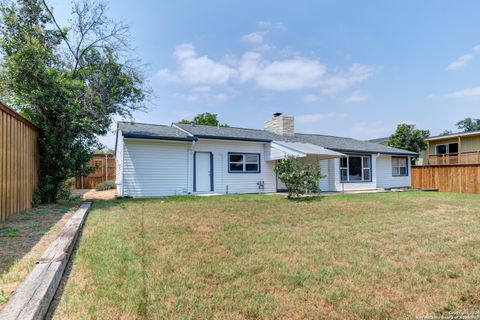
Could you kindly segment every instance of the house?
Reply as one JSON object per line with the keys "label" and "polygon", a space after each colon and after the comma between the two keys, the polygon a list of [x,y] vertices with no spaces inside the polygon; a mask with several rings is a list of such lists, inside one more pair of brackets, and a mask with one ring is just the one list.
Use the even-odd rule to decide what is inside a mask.
{"label": "house", "polygon": [[410,157],[415,157],[415,153],[374,143],[354,139],[316,134],[303,134],[294,132],[294,117],[276,113],[271,120],[266,121],[264,130],[231,127],[222,127],[174,123],[170,126],[123,122],[118,123],[116,147],[117,185],[118,195],[138,197],[209,193],[242,193],[275,192],[286,188],[276,176],[274,169],[277,162],[289,155],[300,157],[306,161],[319,163],[324,177],[318,182],[322,191],[362,190],[383,188],[406,187],[411,186],[410,167]]}
{"label": "house", "polygon": [[429,137],[427,140],[427,154],[426,165],[446,165],[469,164],[480,164],[480,131],[475,131],[471,132],[464,132],[438,136]]}

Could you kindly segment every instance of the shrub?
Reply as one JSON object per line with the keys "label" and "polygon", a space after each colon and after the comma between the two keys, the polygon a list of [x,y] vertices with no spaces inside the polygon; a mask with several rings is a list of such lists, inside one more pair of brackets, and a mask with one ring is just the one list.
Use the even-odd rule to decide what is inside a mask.
{"label": "shrub", "polygon": [[101,183],[96,186],[96,191],[101,191],[113,189],[116,189],[116,186],[115,181],[106,181]]}
{"label": "shrub", "polygon": [[322,178],[320,168],[318,163],[307,163],[300,159],[288,155],[286,158],[278,162],[275,168],[275,171],[282,182],[286,185],[288,192],[288,198],[298,197],[307,193],[318,193],[320,190],[318,184],[320,178]]}

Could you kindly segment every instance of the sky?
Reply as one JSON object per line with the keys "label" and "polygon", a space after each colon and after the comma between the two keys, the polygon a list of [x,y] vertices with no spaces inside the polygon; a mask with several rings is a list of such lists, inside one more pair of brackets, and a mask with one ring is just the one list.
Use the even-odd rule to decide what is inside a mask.
{"label": "sky", "polygon": [[[134,121],[167,125],[182,119],[192,119],[197,113],[208,112],[219,114],[220,122],[238,127],[260,128],[276,111],[295,116],[295,132],[345,136],[360,139],[371,139],[390,135],[399,123],[411,123],[436,135],[446,129],[456,131],[455,123],[466,117],[479,118],[480,94],[480,1],[249,1],[186,1],[110,0],[108,15],[115,20],[121,20],[129,25],[133,48],[132,55],[139,58],[145,69],[145,79],[153,95],[146,104],[147,112],[134,112]],[[71,4],[67,1],[54,0],[49,2],[63,22],[67,21]],[[114,130],[100,141],[114,148]]]}

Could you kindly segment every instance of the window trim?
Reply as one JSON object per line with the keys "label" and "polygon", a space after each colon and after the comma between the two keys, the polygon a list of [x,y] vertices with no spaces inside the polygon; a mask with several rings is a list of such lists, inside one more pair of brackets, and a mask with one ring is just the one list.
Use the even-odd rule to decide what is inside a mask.
{"label": "window trim", "polygon": [[[261,173],[261,154],[259,153],[238,152],[228,152],[227,157],[227,159],[228,173],[237,174],[257,174]],[[230,155],[240,155],[244,156],[243,165],[243,171],[234,171],[230,170],[230,166],[231,162],[230,159]],[[256,171],[246,171],[246,165],[247,163],[245,161],[246,157],[245,156],[248,155],[257,155],[258,157],[258,170]],[[254,162],[248,162],[248,164],[252,164]]]}
{"label": "window trim", "polygon": [[[392,171],[392,177],[408,177],[409,175],[409,157],[396,156],[392,156],[392,167],[391,165]],[[401,174],[399,169],[399,174],[394,174],[393,171],[394,166],[393,165],[393,159],[405,159],[405,165],[406,163],[405,169],[406,167],[406,172],[405,174]],[[398,166],[398,168],[401,168],[404,166]]]}
{"label": "window trim", "polygon": [[[372,155],[370,154],[346,154],[347,162],[347,167],[341,167],[341,157],[339,160],[339,175],[340,173],[339,179],[340,183],[368,183],[373,181],[372,166]],[[362,169],[361,168],[362,175],[362,180],[354,180],[350,181],[349,178],[349,158],[351,157],[360,157],[362,160],[361,159]],[[364,173],[364,169],[369,169],[370,180],[363,180]],[[347,180],[342,180],[341,175],[341,170],[346,168],[347,172]],[[363,158],[369,158],[369,167],[363,167],[363,162]]]}

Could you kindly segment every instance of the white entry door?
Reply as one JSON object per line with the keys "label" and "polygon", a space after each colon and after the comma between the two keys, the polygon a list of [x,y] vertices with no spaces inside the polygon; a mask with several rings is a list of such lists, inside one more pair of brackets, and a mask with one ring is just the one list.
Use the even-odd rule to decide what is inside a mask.
{"label": "white entry door", "polygon": [[201,152],[197,152],[195,155],[196,159],[195,160],[195,183],[196,189],[195,191],[200,193],[205,192],[212,192],[211,177],[212,174],[211,169],[211,153]]}

